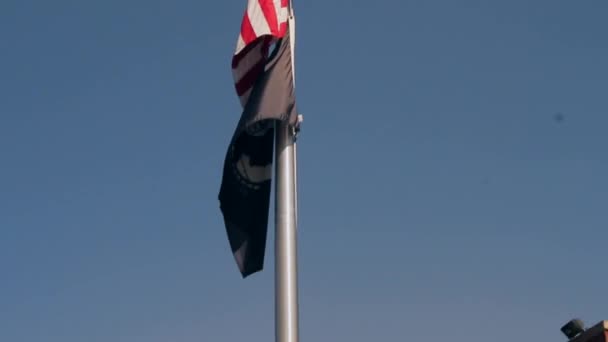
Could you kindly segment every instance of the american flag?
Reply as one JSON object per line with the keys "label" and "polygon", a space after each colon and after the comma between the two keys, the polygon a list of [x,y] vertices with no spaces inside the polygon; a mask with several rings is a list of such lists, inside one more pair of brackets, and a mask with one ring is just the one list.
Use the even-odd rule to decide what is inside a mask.
{"label": "american flag", "polygon": [[286,34],[289,14],[289,0],[248,0],[247,10],[242,21],[240,33],[238,39],[235,53],[232,60],[232,68],[236,91],[240,99],[241,105],[244,107],[248,100],[253,86],[260,75],[263,71],[268,58],[268,50],[272,43]]}

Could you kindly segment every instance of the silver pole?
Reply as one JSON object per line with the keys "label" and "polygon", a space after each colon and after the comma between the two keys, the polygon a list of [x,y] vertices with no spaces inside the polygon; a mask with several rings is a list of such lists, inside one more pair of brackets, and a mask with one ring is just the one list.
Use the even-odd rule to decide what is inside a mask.
{"label": "silver pole", "polygon": [[[296,131],[286,122],[280,122],[275,125],[275,165],[276,169],[275,206],[275,342],[299,342],[298,279],[297,268],[297,165],[295,136]],[[292,0],[289,4],[289,19],[292,71],[293,81],[295,86],[294,48],[295,44],[295,19],[293,12]]]}
{"label": "silver pole", "polygon": [[297,241],[296,218],[295,167],[294,134],[291,127],[286,123],[276,123],[276,162],[275,235],[275,342],[298,342],[299,338],[298,315],[298,289],[297,266]]}
{"label": "silver pole", "polygon": [[294,138],[293,147],[293,154],[294,182],[295,204],[295,228],[297,233],[298,227],[298,209],[299,211],[298,202],[299,197],[298,194],[298,173],[297,154],[298,156],[297,149],[297,143]]}

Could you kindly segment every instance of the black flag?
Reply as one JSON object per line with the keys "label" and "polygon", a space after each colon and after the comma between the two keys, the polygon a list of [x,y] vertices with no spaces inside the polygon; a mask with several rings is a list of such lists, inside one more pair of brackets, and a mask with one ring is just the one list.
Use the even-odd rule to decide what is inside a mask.
{"label": "black flag", "polygon": [[[274,132],[274,121],[284,121],[293,125],[297,122],[289,29],[282,39],[275,41],[276,45],[270,56],[265,57],[265,63],[252,84],[251,92],[244,105],[244,109],[229,146],[224,163],[222,180],[219,195],[220,206],[232,252],[243,278],[263,269],[268,221],[273,158]],[[272,42],[263,36],[251,44],[264,44]]]}

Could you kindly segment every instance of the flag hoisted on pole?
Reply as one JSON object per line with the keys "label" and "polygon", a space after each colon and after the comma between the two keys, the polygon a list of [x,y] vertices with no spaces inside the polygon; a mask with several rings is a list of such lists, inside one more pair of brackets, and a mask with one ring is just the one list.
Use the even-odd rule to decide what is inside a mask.
{"label": "flag hoisted on pole", "polygon": [[263,269],[264,261],[272,174],[273,144],[275,124],[285,123],[291,127],[295,127],[297,120],[293,75],[292,50],[289,25],[290,7],[288,0],[249,0],[242,22],[235,53],[232,60],[232,68],[236,91],[243,108],[242,114],[232,138],[225,159],[219,196],[220,206],[232,252],[241,273],[244,278]]}
{"label": "flag hoisted on pole", "polygon": [[288,0],[248,0],[247,10],[244,16],[232,64],[235,87],[243,109],[225,158],[219,196],[221,210],[231,249],[241,274],[244,278],[263,269],[266,242],[274,148],[276,161],[275,230],[275,337],[277,342],[299,342],[297,255],[297,192],[296,137],[301,119],[296,110],[294,60],[295,20],[292,3]]}

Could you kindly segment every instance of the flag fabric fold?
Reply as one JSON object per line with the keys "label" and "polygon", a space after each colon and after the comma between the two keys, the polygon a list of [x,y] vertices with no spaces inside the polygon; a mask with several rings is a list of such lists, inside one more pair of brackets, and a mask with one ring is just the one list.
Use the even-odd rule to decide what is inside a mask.
{"label": "flag fabric fold", "polygon": [[232,62],[232,67],[236,92],[243,108],[240,119],[231,140],[225,157],[219,195],[220,207],[223,216],[230,247],[242,276],[246,277],[263,269],[267,231],[272,173],[274,137],[274,122],[281,121],[295,125],[297,120],[293,79],[292,61],[290,36],[288,28],[288,0],[249,0]]}

